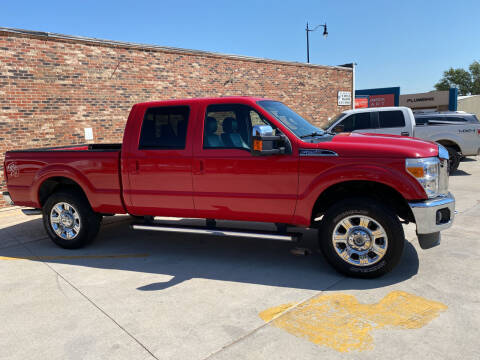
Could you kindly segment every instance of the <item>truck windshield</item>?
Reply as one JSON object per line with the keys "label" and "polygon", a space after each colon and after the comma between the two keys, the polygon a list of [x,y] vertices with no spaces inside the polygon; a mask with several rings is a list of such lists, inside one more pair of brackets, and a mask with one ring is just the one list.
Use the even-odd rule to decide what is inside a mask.
{"label": "truck windshield", "polygon": [[266,100],[262,100],[257,103],[265,110],[279,121],[298,137],[301,138],[312,136],[319,136],[324,135],[324,131],[314,126],[307,121],[284,104],[280,102],[276,101]]}
{"label": "truck windshield", "polygon": [[331,119],[325,124],[322,127],[322,129],[326,130],[330,127],[337,121],[341,118],[345,116],[347,114],[343,113],[341,113],[335,116]]}

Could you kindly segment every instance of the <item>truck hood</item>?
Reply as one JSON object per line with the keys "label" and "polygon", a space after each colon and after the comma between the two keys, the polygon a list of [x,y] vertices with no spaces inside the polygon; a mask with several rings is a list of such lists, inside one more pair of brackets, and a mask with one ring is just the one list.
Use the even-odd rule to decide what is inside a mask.
{"label": "truck hood", "polygon": [[416,138],[395,135],[354,133],[342,133],[335,136],[328,142],[322,142],[314,144],[310,143],[308,148],[317,148],[333,150],[340,156],[357,157],[363,157],[367,156],[378,157],[401,158],[413,158],[432,157],[438,155],[438,146],[436,143]]}

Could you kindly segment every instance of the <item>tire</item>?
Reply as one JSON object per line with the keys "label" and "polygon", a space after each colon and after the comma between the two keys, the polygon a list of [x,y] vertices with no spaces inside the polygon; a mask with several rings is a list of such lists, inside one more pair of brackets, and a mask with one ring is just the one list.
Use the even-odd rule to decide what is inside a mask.
{"label": "tire", "polygon": [[[319,246],[327,261],[338,271],[350,277],[365,278],[376,278],[389,272],[397,265],[402,255],[405,241],[403,228],[397,216],[387,207],[371,198],[353,198],[340,201],[327,210],[323,218],[319,231]],[[346,229],[350,224],[350,230]]]}
{"label": "tire", "polygon": [[451,174],[457,170],[459,166],[462,157],[460,154],[455,148],[451,147],[446,147],[447,150],[449,154],[449,174]]}
{"label": "tire", "polygon": [[51,195],[47,200],[42,208],[43,216],[43,223],[47,233],[54,243],[63,248],[71,249],[75,249],[83,247],[92,242],[99,230],[102,216],[94,212],[84,195],[77,191],[62,190]]}

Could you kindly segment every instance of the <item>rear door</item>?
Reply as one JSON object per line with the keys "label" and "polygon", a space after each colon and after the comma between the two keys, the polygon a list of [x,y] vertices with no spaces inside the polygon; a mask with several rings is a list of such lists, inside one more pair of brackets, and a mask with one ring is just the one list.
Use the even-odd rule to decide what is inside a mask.
{"label": "rear door", "polygon": [[283,154],[268,156],[253,156],[250,151],[252,125],[270,124],[266,118],[250,105],[230,103],[206,103],[201,128],[197,129],[199,141],[195,144],[193,177],[194,191],[194,199],[197,216],[201,218],[208,218],[285,223],[291,222],[296,205],[298,181],[298,155],[290,154]]}
{"label": "rear door", "polygon": [[126,166],[128,174],[128,183],[124,185],[124,193],[128,212],[137,215],[181,216],[185,217],[194,216],[194,211],[192,187],[192,160],[193,152],[192,137],[193,119],[195,112],[193,106],[182,105],[156,106],[146,108],[139,115],[142,119],[138,129],[131,128],[126,131],[140,133],[138,140],[131,144],[126,155]]}
{"label": "rear door", "polygon": [[405,119],[405,115],[403,111],[399,109],[400,110],[389,110],[383,111],[381,110],[377,112],[379,128],[375,131],[376,133],[409,136],[413,136],[413,127],[407,119]]}

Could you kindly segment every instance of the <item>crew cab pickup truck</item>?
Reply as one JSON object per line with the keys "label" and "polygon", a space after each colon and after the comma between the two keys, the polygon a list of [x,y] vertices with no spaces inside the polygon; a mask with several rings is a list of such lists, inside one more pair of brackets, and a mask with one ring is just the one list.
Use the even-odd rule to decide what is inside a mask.
{"label": "crew cab pickup truck", "polygon": [[[336,134],[327,133],[315,127],[281,102],[251,97],[225,97],[149,102],[134,105],[128,118],[122,144],[93,144],[29,150],[7,151],[4,165],[8,191],[4,195],[5,199],[16,205],[30,207],[29,213],[42,212],[45,230],[54,242],[63,248],[78,248],[90,243],[99,230],[102,216],[128,213],[145,221],[132,224],[133,229],[254,237],[262,239],[295,240],[300,236],[294,227],[318,228],[320,248],[330,264],[344,274],[359,277],[375,277],[390,271],[400,260],[405,241],[402,222],[415,222],[420,246],[427,248],[439,243],[440,231],[450,227],[454,218],[455,199],[448,191],[447,163],[449,154],[441,145],[409,137],[350,133]],[[264,232],[220,228],[214,219],[275,223],[278,231]],[[161,224],[155,216],[207,219],[206,226],[186,227]]]}
{"label": "crew cab pickup truck", "polygon": [[[409,107],[383,107],[381,108],[364,108],[342,112],[324,126],[325,131],[338,132],[357,132],[387,134],[391,134],[415,137],[437,142],[442,145],[448,150],[450,159],[449,164],[449,173],[453,172],[458,168],[461,158],[465,156],[477,156],[480,151],[480,124],[474,115],[454,113],[413,113]],[[459,121],[460,117],[464,121]]]}

